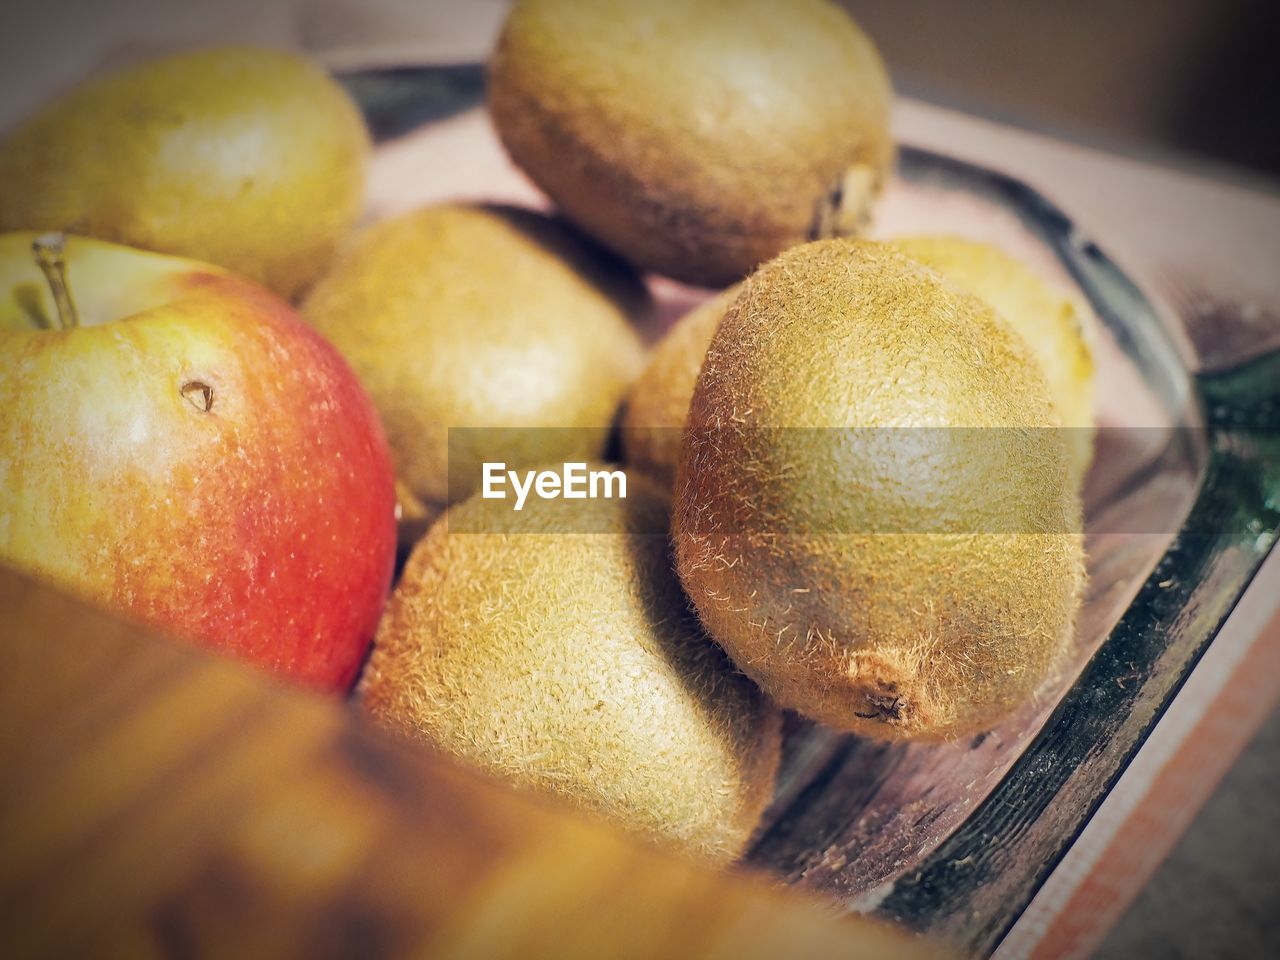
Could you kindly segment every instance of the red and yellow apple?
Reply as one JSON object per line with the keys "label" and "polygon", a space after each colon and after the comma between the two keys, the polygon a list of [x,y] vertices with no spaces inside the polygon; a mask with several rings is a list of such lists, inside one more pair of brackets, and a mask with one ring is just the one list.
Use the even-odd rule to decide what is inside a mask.
{"label": "red and yellow apple", "polygon": [[353,681],[372,637],[391,582],[395,551],[394,479],[386,442],[370,401],[340,356],[273,293],[215,267],[87,239],[13,234],[0,236],[0,559],[151,626],[263,665],[310,685],[341,690]]}

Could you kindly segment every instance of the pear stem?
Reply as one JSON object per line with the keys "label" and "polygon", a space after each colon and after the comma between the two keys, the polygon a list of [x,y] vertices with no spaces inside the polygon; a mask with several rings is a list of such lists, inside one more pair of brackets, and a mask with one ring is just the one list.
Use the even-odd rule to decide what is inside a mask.
{"label": "pear stem", "polygon": [[71,330],[79,327],[79,316],[67,282],[65,254],[66,234],[58,231],[41,235],[33,241],[32,248],[36,262],[44,274],[58,312],[58,327],[63,330]]}

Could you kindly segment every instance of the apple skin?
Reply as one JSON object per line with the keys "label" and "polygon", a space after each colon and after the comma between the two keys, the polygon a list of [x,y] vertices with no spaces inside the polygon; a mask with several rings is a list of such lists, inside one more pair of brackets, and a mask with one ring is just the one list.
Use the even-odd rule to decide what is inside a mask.
{"label": "apple skin", "polygon": [[36,329],[28,314],[57,317],[51,294],[31,255],[32,234],[0,235],[0,559],[142,623],[270,668],[310,686],[338,690],[350,687],[370,643],[392,580],[396,538],[394,479],[388,448],[372,404],[339,354],[273,293],[214,267],[75,237],[66,242],[66,271],[83,320],[76,329]]}

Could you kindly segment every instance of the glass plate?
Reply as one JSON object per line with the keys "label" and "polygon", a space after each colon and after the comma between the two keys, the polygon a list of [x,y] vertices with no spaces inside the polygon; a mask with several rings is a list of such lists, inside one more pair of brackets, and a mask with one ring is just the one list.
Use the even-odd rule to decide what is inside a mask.
{"label": "glass plate", "polygon": [[[950,940],[973,953],[989,953],[1009,929],[1124,770],[1219,629],[1273,545],[1280,521],[1280,354],[1209,376],[1189,373],[1173,337],[1147,299],[1094,242],[1039,193],[1009,177],[941,155],[907,147],[876,216],[878,234],[955,233],[995,242],[1055,279],[1089,309],[1098,369],[1100,427],[1095,461],[1085,491],[1090,585],[1078,627],[1074,660],[1055,688],[995,730],[959,743],[889,745],[865,741],[788,717],[784,766],[777,795],[745,862],[786,882],[818,892],[845,908],[877,914]],[[373,209],[380,216],[434,201],[456,198],[538,203],[536,195],[510,169],[482,116],[465,113],[483,102],[483,67],[465,65],[365,71],[343,75],[382,144],[375,162]],[[656,293],[674,315],[700,295],[659,282]]]}

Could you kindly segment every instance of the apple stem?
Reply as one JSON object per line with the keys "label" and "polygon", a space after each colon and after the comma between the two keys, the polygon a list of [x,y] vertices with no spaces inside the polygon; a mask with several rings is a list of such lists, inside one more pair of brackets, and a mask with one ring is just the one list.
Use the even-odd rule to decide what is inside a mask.
{"label": "apple stem", "polygon": [[59,329],[70,330],[79,326],[79,316],[67,282],[65,254],[66,233],[52,232],[37,237],[33,242],[32,247],[36,262],[44,274],[57,309]]}

